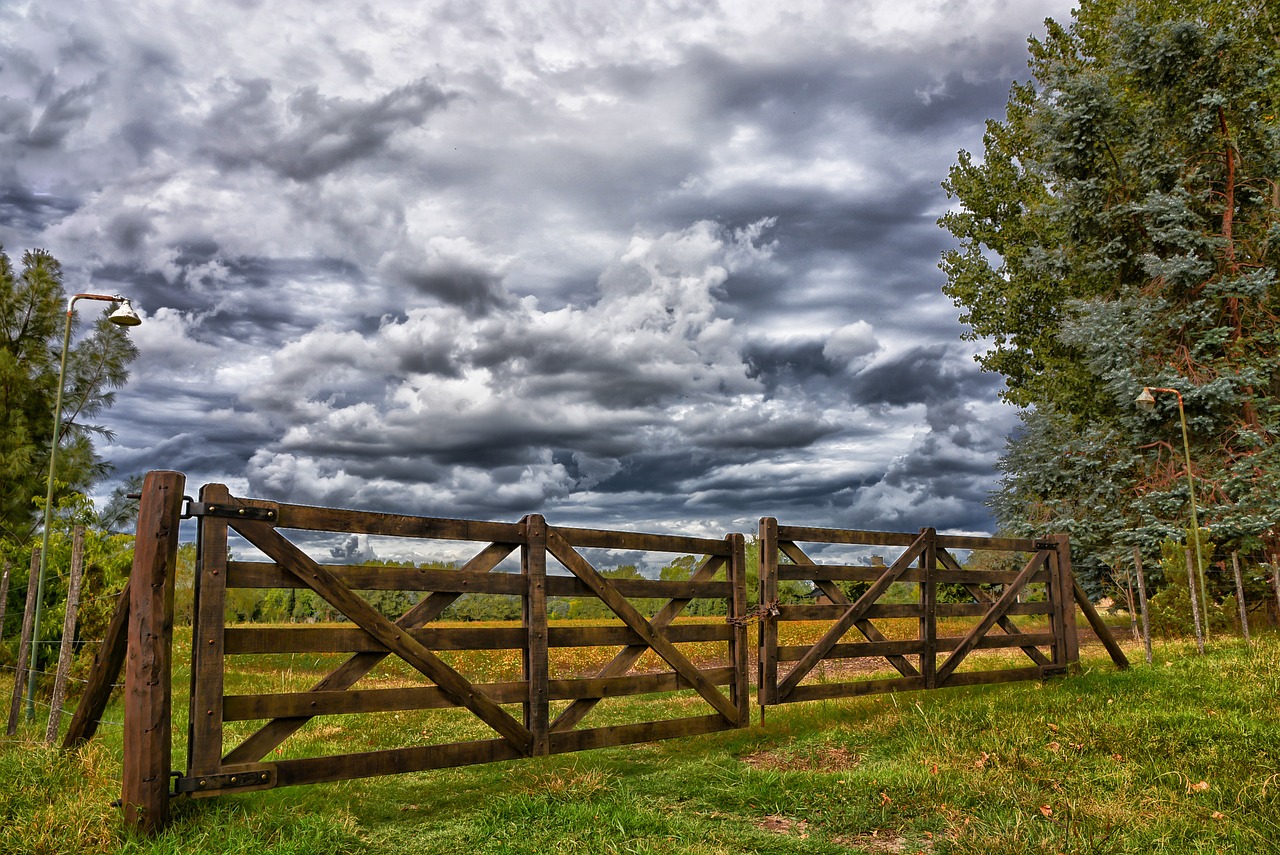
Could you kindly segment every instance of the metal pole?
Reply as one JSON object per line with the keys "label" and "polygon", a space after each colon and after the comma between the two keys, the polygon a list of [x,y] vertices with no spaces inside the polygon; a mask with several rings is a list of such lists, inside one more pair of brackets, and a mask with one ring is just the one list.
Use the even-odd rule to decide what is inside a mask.
{"label": "metal pole", "polygon": [[1209,620],[1209,613],[1207,605],[1207,589],[1204,572],[1204,566],[1201,549],[1200,527],[1199,527],[1194,483],[1189,445],[1188,430],[1181,393],[1173,390],[1177,398],[1181,424],[1189,492],[1190,507],[1195,545],[1195,552],[1200,590],[1201,609],[1204,619],[1204,633],[1207,640],[1210,633]]}
{"label": "metal pole", "polygon": [[75,302],[82,299],[122,303],[122,307],[111,315],[109,320],[121,326],[134,326],[141,322],[127,299],[120,295],[107,295],[82,293],[74,295],[68,304],[66,315],[54,414],[44,515],[41,555],[37,586],[32,639],[32,667],[29,676],[26,704],[26,716],[29,722],[35,719],[34,696],[38,674],[39,629],[43,610],[44,584],[46,580],[56,468],[56,457],[61,435],[61,414],[65,382],[65,373]]}
{"label": "metal pole", "polygon": [[33,721],[35,717],[34,698],[38,675],[38,645],[43,606],[44,589],[47,570],[55,478],[56,456],[61,434],[61,413],[65,380],[65,372],[74,306],[79,294],[69,302],[66,315],[54,415],[43,525],[42,544],[34,614],[32,643],[32,667],[28,675],[28,684],[25,710],[27,721]]}

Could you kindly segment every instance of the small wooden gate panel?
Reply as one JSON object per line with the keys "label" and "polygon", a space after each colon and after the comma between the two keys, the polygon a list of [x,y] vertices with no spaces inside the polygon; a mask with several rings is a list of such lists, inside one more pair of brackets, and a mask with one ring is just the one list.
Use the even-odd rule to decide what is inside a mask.
{"label": "small wooden gate panel", "polygon": [[[707,624],[675,621],[693,598],[723,599],[730,618],[745,613],[744,542],[738,533],[719,540],[550,527],[536,514],[514,524],[428,518],[317,508],[233,497],[217,484],[206,486],[189,511],[200,519],[194,614],[188,771],[177,780],[177,790],[196,796],[496,761],[704,733],[745,726],[749,717],[746,633],[741,620]],[[288,738],[319,716],[463,707],[494,732],[494,738],[311,757],[277,757]],[[283,534],[282,530],[337,532],[478,543],[478,552],[458,570],[329,565],[316,562]],[[349,654],[345,661],[307,691],[249,695],[227,694],[224,679],[228,656],[282,653]],[[307,588],[352,622],[337,626],[228,626],[224,619],[229,588]],[[603,699],[620,695],[691,690],[707,709],[705,714],[674,719],[579,727]],[[582,551],[604,549],[704,555],[702,562],[688,582],[606,579]],[[462,594],[515,595],[522,601],[521,627],[431,626]],[[446,661],[449,650],[520,650],[520,680],[481,683],[458,671]],[[599,626],[548,626],[548,597],[596,597],[618,620]],[[620,649],[600,672],[550,680],[550,655],[563,648],[609,646]],[[426,678],[420,686],[361,689],[357,683],[392,655]],[[413,591],[424,596],[396,620],[386,617],[359,595],[358,590]],[[679,649],[682,642],[719,642],[725,653],[715,665],[697,665]],[[228,533],[234,531],[267,556],[267,563],[228,559]],[[233,746],[225,745],[227,723],[264,719],[267,723]],[[663,598],[666,604],[648,619],[631,603],[636,598]],[[634,673],[633,666],[652,651],[669,671]],[[493,572],[518,549],[522,573]],[[548,574],[548,558],[564,571]]]}
{"label": "small wooden gate panel", "polygon": [[[1069,551],[1065,536],[1044,540],[947,536],[928,529],[912,534],[780,526],[775,518],[763,518],[760,527],[761,593],[759,700],[761,706],[878,693],[1038,678],[1063,671],[1079,657],[1073,612]],[[810,553],[831,545],[901,548],[900,556],[887,565],[818,563],[801,544],[815,544]],[[959,548],[1029,553],[1030,557],[1019,572],[965,570],[950,552]],[[1029,666],[962,670],[974,650],[1018,649],[1033,663]],[[779,580],[804,582],[824,604],[779,605]],[[781,633],[797,627],[797,622],[817,623],[821,630],[817,640],[783,643]],[[977,618],[961,636],[939,636],[939,618]],[[938,603],[939,585],[960,585],[973,600],[968,603]],[[886,603],[881,600],[896,582],[914,586],[915,602]],[[876,670],[855,662],[879,662],[897,675],[842,679],[842,672]],[[889,637],[875,621],[892,621],[900,631],[903,619],[914,619],[916,631],[904,639],[899,631]],[[1012,616],[1026,616],[1048,626],[1037,632],[1023,632]],[[868,582],[866,590],[854,600],[847,596],[840,582]],[[1031,585],[1045,594],[1041,601],[1020,601]]]}

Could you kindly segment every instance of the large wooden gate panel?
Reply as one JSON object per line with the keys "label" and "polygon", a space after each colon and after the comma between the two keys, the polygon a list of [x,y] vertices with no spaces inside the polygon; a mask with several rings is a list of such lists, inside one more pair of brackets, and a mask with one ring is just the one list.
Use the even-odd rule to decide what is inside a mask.
{"label": "large wooden gate panel", "polygon": [[[750,715],[746,678],[744,541],[740,534],[717,540],[548,527],[537,514],[514,524],[435,519],[307,507],[232,497],[222,485],[207,485],[189,511],[200,519],[187,773],[178,779],[177,789],[195,796],[495,761],[744,727]],[[465,708],[498,737],[315,757],[279,757],[289,738],[317,716]],[[479,552],[457,570],[319,564],[285,536],[281,530],[321,531],[480,542]],[[283,653],[346,654],[347,658],[309,690],[249,695],[227,694],[224,679],[228,657]],[[307,588],[351,621],[338,626],[274,625],[229,626],[224,622],[228,590],[240,588]],[[580,551],[584,548],[642,550],[706,556],[690,581],[617,580],[604,577]],[[603,699],[624,695],[692,690],[708,709],[705,715],[583,728],[579,726]],[[519,627],[435,626],[431,623],[464,593],[519,596],[523,618]],[[448,664],[449,650],[520,650],[520,679],[479,683]],[[552,626],[548,621],[549,597],[598,597],[618,619],[598,626]],[[554,650],[612,645],[621,649],[599,673],[551,679],[548,664]],[[426,680],[419,686],[363,689],[357,684],[390,655],[409,665]],[[426,595],[396,620],[385,617],[355,592],[362,589],[422,592]],[[692,598],[723,599],[731,618],[708,624],[676,621]],[[679,650],[682,642],[723,643],[723,661],[697,666]],[[266,555],[267,562],[228,560],[228,532],[237,533]],[[226,724],[266,719],[266,723],[234,746],[226,747]],[[637,674],[632,667],[650,650],[671,670]],[[667,601],[653,618],[645,618],[629,600],[648,597]],[[521,574],[493,571],[519,548]],[[515,718],[503,707],[519,704],[524,714]],[[563,569],[549,574],[549,557]]]}

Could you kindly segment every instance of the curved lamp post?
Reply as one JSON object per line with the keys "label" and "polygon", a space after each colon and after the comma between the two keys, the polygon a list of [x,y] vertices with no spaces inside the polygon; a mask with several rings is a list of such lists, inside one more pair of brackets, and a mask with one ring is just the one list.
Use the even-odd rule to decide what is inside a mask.
{"label": "curved lamp post", "polygon": [[36,668],[38,658],[36,653],[43,607],[43,597],[47,568],[55,478],[56,455],[61,433],[61,415],[67,358],[75,303],[82,299],[119,303],[118,307],[107,317],[110,322],[125,327],[138,326],[142,321],[133,308],[129,299],[119,295],[104,295],[81,293],[73,296],[67,307],[53,422],[53,436],[51,444],[46,498],[44,507],[43,534],[32,631],[32,655],[27,687],[26,716],[29,722],[35,718],[34,697],[38,674]]}
{"label": "curved lamp post", "polygon": [[1207,592],[1201,548],[1194,482],[1192,472],[1187,425],[1182,396],[1177,389],[1158,387],[1145,387],[1135,401],[1136,405],[1146,411],[1154,410],[1155,403],[1153,392],[1171,393],[1176,396],[1181,425],[1190,503],[1201,605],[1205,626],[1205,635],[1208,635],[1209,614],[1207,608]]}

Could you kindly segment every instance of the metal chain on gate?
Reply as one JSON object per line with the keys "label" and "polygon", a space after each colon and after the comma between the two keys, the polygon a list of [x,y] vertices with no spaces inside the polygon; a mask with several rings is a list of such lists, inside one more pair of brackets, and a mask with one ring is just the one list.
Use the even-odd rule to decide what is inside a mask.
{"label": "metal chain on gate", "polygon": [[766,604],[762,604],[751,610],[739,617],[729,616],[726,617],[726,623],[735,626],[747,626],[753,621],[762,619],[768,616],[772,616],[776,617],[779,613],[779,604],[776,599]]}

